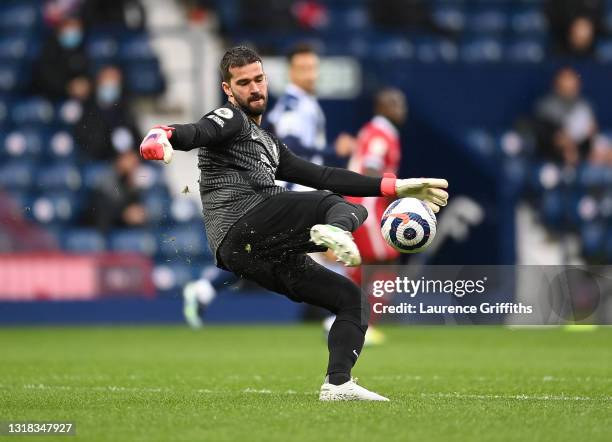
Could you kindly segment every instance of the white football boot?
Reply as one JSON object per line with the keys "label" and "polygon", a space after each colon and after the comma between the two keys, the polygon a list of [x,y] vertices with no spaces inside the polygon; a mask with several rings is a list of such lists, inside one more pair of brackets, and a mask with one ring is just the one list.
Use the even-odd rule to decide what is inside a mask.
{"label": "white football boot", "polygon": [[210,282],[205,279],[200,279],[186,284],[183,290],[183,313],[186,321],[191,328],[197,329],[202,327],[203,323],[201,318],[202,310],[208,306],[216,296],[216,291]]}
{"label": "white football boot", "polygon": [[354,241],[351,233],[334,226],[326,224],[319,224],[313,226],[310,230],[310,235],[311,241],[318,245],[326,247],[334,253],[338,260],[347,266],[357,266],[361,264],[361,259],[359,251]]}
{"label": "white football boot", "polygon": [[389,401],[389,399],[376,393],[370,391],[358,385],[356,378],[351,378],[351,380],[339,385],[334,385],[329,383],[329,377],[326,377],[323,385],[321,386],[319,398],[320,401]]}

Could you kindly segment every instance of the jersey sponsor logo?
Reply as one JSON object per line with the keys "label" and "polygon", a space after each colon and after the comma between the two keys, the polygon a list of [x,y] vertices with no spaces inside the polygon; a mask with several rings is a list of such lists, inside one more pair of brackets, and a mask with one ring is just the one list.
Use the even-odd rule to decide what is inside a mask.
{"label": "jersey sponsor logo", "polygon": [[222,128],[224,127],[225,121],[215,115],[208,115],[207,117],[215,122]]}
{"label": "jersey sponsor logo", "polygon": [[223,118],[227,119],[231,119],[233,116],[233,112],[231,109],[225,108],[221,108],[214,110],[214,113]]}

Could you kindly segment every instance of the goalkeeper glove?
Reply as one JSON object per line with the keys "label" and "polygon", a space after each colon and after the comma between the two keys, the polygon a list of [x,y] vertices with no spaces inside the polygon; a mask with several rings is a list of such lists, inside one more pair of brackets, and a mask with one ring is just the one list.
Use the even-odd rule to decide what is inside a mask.
{"label": "goalkeeper glove", "polygon": [[381,193],[386,196],[396,198],[403,198],[410,197],[419,199],[423,201],[436,213],[440,210],[440,206],[447,206],[448,194],[444,189],[448,188],[448,183],[445,179],[425,178],[396,179],[395,175],[386,173],[381,182]]}
{"label": "goalkeeper glove", "polygon": [[172,135],[174,128],[165,126],[158,126],[153,127],[147,134],[140,146],[140,153],[143,158],[149,160],[163,160],[167,165],[171,161],[173,153],[173,149],[169,141]]}

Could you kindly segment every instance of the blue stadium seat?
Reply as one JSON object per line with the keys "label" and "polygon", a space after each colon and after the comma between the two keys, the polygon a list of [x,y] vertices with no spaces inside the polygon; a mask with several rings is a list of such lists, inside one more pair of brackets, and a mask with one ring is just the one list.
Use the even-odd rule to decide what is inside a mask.
{"label": "blue stadium seat", "polygon": [[603,18],[605,27],[608,32],[612,32],[612,5],[609,4],[606,12],[606,16]]}
{"label": "blue stadium seat", "polygon": [[523,35],[526,34],[542,34],[546,33],[548,25],[547,20],[544,14],[540,9],[534,8],[520,8],[513,11],[511,15],[511,26],[514,33]]}
{"label": "blue stadium seat", "polygon": [[71,133],[66,130],[58,130],[49,134],[48,140],[45,144],[45,154],[48,159],[53,160],[75,160],[76,152],[75,140]]}
{"label": "blue stadium seat", "polygon": [[8,123],[9,119],[9,111],[12,105],[11,102],[13,101],[7,96],[2,96],[4,97],[0,97],[0,127]]}
{"label": "blue stadium seat", "polygon": [[38,2],[26,1],[17,2],[13,1],[7,4],[3,1],[3,8],[0,8],[0,29],[28,29],[33,27],[36,23],[40,13]]}
{"label": "blue stadium seat", "polygon": [[138,169],[137,178],[138,179],[137,183],[138,187],[144,190],[148,190],[155,189],[160,186],[163,186],[165,182],[164,179],[164,172],[162,166],[154,162],[147,162],[145,161],[140,164]]}
{"label": "blue stadium seat", "polygon": [[416,51],[416,59],[423,63],[444,62],[456,62],[459,56],[459,51],[457,46],[453,41],[436,38],[428,38],[426,39],[419,39],[415,40]]}
{"label": "blue stadium seat", "polygon": [[537,39],[519,39],[508,44],[505,49],[505,59],[512,62],[527,63],[538,63],[544,61],[546,54],[545,48],[541,41]]}
{"label": "blue stadium seat", "polygon": [[197,267],[183,261],[175,262],[169,262],[161,261],[154,266],[153,273],[153,281],[156,288],[161,294],[173,292],[181,289],[185,284],[194,279],[194,269]]}
{"label": "blue stadium seat", "polygon": [[119,47],[119,55],[122,60],[127,61],[154,61],[158,59],[152,47],[148,35],[145,33],[138,33],[136,34],[129,34],[122,38]]}
{"label": "blue stadium seat", "polygon": [[40,223],[53,225],[64,224],[70,224],[78,217],[79,209],[79,201],[77,195],[71,192],[52,192],[34,197],[29,205],[31,208],[31,216]]}
{"label": "blue stadium seat", "polygon": [[32,181],[35,171],[35,166],[32,161],[25,159],[18,160],[2,161],[0,164],[0,188],[20,190],[27,190],[32,185]]}
{"label": "blue stadium seat", "polygon": [[201,206],[191,198],[179,196],[173,199],[170,208],[170,212],[172,221],[179,224],[196,222],[202,220]]}
{"label": "blue stadium seat", "polygon": [[168,259],[181,259],[205,257],[211,254],[207,242],[203,223],[199,222],[183,226],[160,230],[158,234],[159,244],[159,251],[162,256]]}
{"label": "blue stadium seat", "polygon": [[329,7],[328,12],[329,22],[326,28],[339,33],[364,30],[370,25],[369,20],[369,16],[365,7],[344,5],[339,7]]}
{"label": "blue stadium seat", "polygon": [[54,118],[54,109],[52,104],[47,99],[40,97],[32,97],[21,100],[15,102],[11,110],[11,117],[14,123],[18,125],[39,124],[49,124]]}
{"label": "blue stadium seat", "polygon": [[108,34],[103,33],[99,34],[92,34],[88,39],[86,45],[86,50],[89,57],[94,61],[98,63],[113,63],[117,61],[119,52],[119,45],[116,38]]}
{"label": "blue stadium seat", "polygon": [[496,62],[501,61],[503,54],[503,47],[500,40],[495,38],[475,38],[473,39],[468,39],[461,45],[460,52],[460,56],[463,61],[471,63]]}
{"label": "blue stadium seat", "polygon": [[586,257],[593,258],[603,253],[607,237],[606,238],[607,231],[605,223],[598,221],[594,222],[584,223],[580,230],[580,234],[582,247],[582,251]]}
{"label": "blue stadium seat", "polygon": [[112,167],[109,163],[101,162],[94,162],[86,165],[82,172],[83,183],[86,188],[91,189],[96,187],[112,173]]}
{"label": "blue stadium seat", "polygon": [[3,63],[0,67],[0,91],[8,92],[12,92],[16,89],[22,84],[19,77],[19,65],[14,62],[10,62],[8,63]]}
{"label": "blue stadium seat", "polygon": [[27,128],[29,129],[18,130],[14,130],[6,134],[0,147],[0,153],[1,153],[9,157],[20,158],[36,158],[41,154],[44,138],[43,131],[35,128]]}
{"label": "blue stadium seat", "polygon": [[151,232],[143,229],[121,229],[110,232],[110,250],[121,252],[132,252],[151,256],[155,254],[157,249],[156,238]]}
{"label": "blue stadium seat", "polygon": [[444,4],[434,8],[433,13],[433,21],[441,28],[453,32],[462,32],[466,25],[466,16],[461,5],[452,3],[453,4]]}
{"label": "blue stadium seat", "polygon": [[127,63],[125,67],[126,84],[129,90],[138,95],[156,95],[163,92],[165,88],[165,81],[160,69],[159,63],[156,59],[146,61],[139,61]]}
{"label": "blue stadium seat", "polygon": [[76,165],[69,163],[52,163],[52,164],[41,167],[36,178],[36,183],[41,192],[54,191],[68,191],[77,192],[81,187],[82,181],[80,171]]}
{"label": "blue stadium seat", "polygon": [[596,47],[595,54],[597,60],[603,63],[612,63],[612,39],[607,39],[598,43]]}
{"label": "blue stadium seat", "polygon": [[83,105],[76,100],[68,100],[55,103],[55,114],[57,118],[57,123],[65,125],[73,125],[77,123],[80,119],[82,115],[83,111]]}
{"label": "blue stadium seat", "polygon": [[470,32],[477,33],[501,33],[507,30],[509,26],[509,18],[506,12],[502,8],[486,7],[483,9],[479,9],[468,13],[466,17],[466,24],[465,29]]}
{"label": "blue stadium seat", "polygon": [[62,238],[62,248],[68,251],[79,253],[89,253],[104,252],[106,249],[106,239],[100,232],[94,229],[89,229],[78,228],[65,230],[61,236]]}
{"label": "blue stadium seat", "polygon": [[144,204],[150,224],[159,224],[164,223],[170,220],[169,207],[170,209],[170,198],[163,192],[148,192],[144,198]]}
{"label": "blue stadium seat", "polygon": [[390,37],[386,37],[380,38],[370,43],[368,50],[369,53],[373,58],[381,60],[410,60],[414,55],[414,45],[406,38],[402,36],[392,36]]}
{"label": "blue stadium seat", "polygon": [[468,131],[465,136],[465,142],[467,147],[473,152],[484,157],[493,157],[496,153],[496,142],[494,136],[489,132],[483,129],[474,128]]}
{"label": "blue stadium seat", "polygon": [[567,208],[565,204],[566,198],[562,192],[558,190],[550,190],[542,194],[540,206],[540,214],[545,224],[553,228],[560,228],[566,226],[566,221]]}
{"label": "blue stadium seat", "polygon": [[586,163],[581,165],[578,171],[578,183],[586,189],[604,189],[612,187],[612,171],[608,166],[594,165]]}
{"label": "blue stadium seat", "polygon": [[16,34],[8,36],[0,37],[0,60],[4,61],[11,60],[20,60],[26,55],[28,47],[28,40],[26,36]]}

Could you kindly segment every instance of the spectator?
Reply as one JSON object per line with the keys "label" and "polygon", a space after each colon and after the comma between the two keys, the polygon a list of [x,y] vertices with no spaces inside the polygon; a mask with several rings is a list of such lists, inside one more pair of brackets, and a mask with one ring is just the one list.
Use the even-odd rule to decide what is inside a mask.
{"label": "spectator", "polygon": [[540,100],[536,105],[535,118],[536,131],[540,155],[544,158],[570,165],[575,165],[579,162],[589,158],[593,141],[597,131],[597,121],[592,107],[581,95],[581,81],[577,72],[570,68],[563,68],[555,76],[552,92]]}
{"label": "spectator", "polygon": [[85,103],[81,121],[76,124],[74,131],[75,138],[79,146],[84,149],[88,158],[102,160],[111,159],[119,153],[135,148],[142,138],[128,105],[123,89],[123,79],[122,72],[116,66],[106,66],[99,71],[96,78],[96,84],[95,95]]}
{"label": "spectator", "polygon": [[601,19],[604,15],[604,4],[602,0],[547,0],[545,10],[553,39],[553,48],[556,53],[581,57],[587,57],[592,55],[597,37],[602,31]]}
{"label": "spectator", "polygon": [[112,1],[104,0],[85,0],[82,7],[83,18],[88,27],[103,26],[117,26],[133,30],[142,30],[145,28],[146,20],[144,7],[139,0],[116,0]]}
{"label": "spectator", "polygon": [[34,75],[32,87],[33,92],[54,100],[72,98],[83,101],[90,95],[91,84],[88,75],[89,63],[84,48],[84,29],[81,19],[74,17],[67,17],[61,21],[51,38],[48,38],[34,67]]}
{"label": "spectator", "polygon": [[102,232],[106,232],[113,228],[139,227],[144,225],[147,221],[147,214],[143,204],[141,193],[136,184],[136,175],[140,162],[139,157],[135,150],[128,150],[115,157],[112,173],[99,182],[88,199],[89,205],[85,210],[83,220],[85,224],[94,226]]}
{"label": "spectator", "polygon": [[75,15],[79,12],[82,4],[82,0],[48,0],[44,3],[42,12],[44,21],[48,26],[55,27],[61,23],[66,17]]}

